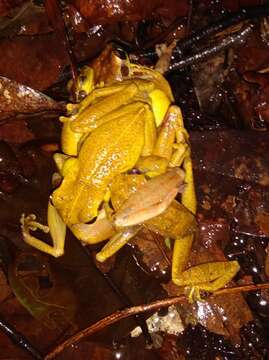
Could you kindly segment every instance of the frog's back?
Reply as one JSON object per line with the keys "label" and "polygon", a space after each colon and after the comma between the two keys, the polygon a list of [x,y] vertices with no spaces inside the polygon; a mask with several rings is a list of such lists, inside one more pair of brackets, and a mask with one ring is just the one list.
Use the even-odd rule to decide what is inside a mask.
{"label": "frog's back", "polygon": [[127,116],[112,120],[102,125],[91,133],[84,142],[80,151],[78,159],[78,170],[76,175],[68,173],[60,186],[53,194],[53,202],[59,211],[65,222],[69,225],[87,222],[97,216],[98,208],[103,200],[108,185],[115,175],[122,173],[130,169],[135,165],[141,153],[144,143],[144,125],[143,110],[135,114],[130,114]]}

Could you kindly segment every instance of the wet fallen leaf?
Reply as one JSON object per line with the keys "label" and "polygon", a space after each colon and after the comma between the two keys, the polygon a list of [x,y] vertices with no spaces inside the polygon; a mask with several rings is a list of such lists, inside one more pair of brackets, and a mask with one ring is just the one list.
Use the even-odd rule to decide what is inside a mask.
{"label": "wet fallen leaf", "polygon": [[164,339],[161,347],[158,351],[161,357],[161,359],[166,360],[183,360],[186,358],[181,354],[180,353],[177,338],[176,336],[170,335],[166,335]]}
{"label": "wet fallen leaf", "polygon": [[266,253],[267,252],[265,264],[265,273],[268,278],[269,278],[269,247],[268,245],[267,249]]}
{"label": "wet fallen leaf", "polygon": [[11,116],[16,115],[14,114],[31,113],[45,111],[63,111],[64,109],[63,104],[57,102],[45,95],[31,88],[4,77],[0,77],[0,119],[4,119]]}
{"label": "wet fallen leaf", "polygon": [[145,267],[145,271],[147,271],[158,278],[163,278],[168,271],[171,264],[171,252],[165,244],[164,239],[160,236],[144,228],[142,232],[141,230],[130,243],[138,250],[137,256],[137,260],[141,267]]}
{"label": "wet fallen leaf", "polygon": [[16,36],[11,40],[7,38],[0,39],[0,49],[1,53],[5,54],[4,61],[0,61],[0,74],[5,77],[16,81],[20,83],[41,91],[47,88],[58,80],[61,72],[64,67],[68,62],[63,46],[59,43],[57,38],[53,32],[48,34],[32,36]]}
{"label": "wet fallen leaf", "polygon": [[269,237],[269,213],[265,211],[261,211],[256,215],[255,220],[255,221],[258,225],[263,233],[268,237]]}
{"label": "wet fallen leaf", "polygon": [[[16,329],[27,337],[32,344],[42,352],[46,350],[50,344],[62,334],[54,329],[49,329],[39,322],[32,317],[27,311],[18,301],[14,296],[6,301],[0,304],[0,310],[1,314],[4,314],[6,321],[13,325]],[[1,346],[0,359],[7,359],[7,354],[9,359],[26,359],[30,360],[31,358],[27,353],[19,347],[14,345],[14,343],[2,332],[0,332],[0,348]]]}
{"label": "wet fallen leaf", "polygon": [[98,360],[114,360],[115,358],[114,354],[112,349],[104,346],[104,345],[97,342],[85,341],[74,347],[70,347],[59,356],[56,358],[59,360],[79,360],[85,358],[86,360],[90,353],[90,355],[91,359]]}
{"label": "wet fallen leaf", "polygon": [[25,120],[23,119],[10,119],[0,125],[0,140],[7,142],[19,144],[22,144],[26,142],[34,139],[34,135],[33,133],[29,128]]}
{"label": "wet fallen leaf", "polygon": [[1,269],[0,271],[0,290],[1,288],[0,295],[0,303],[6,299],[11,294],[11,290],[7,282],[6,276],[5,275]]}
{"label": "wet fallen leaf", "polygon": [[205,131],[201,133],[197,132],[193,132],[191,138],[193,150],[194,169],[206,171],[215,175],[221,175],[251,183],[255,183],[264,186],[269,186],[269,157],[265,155],[267,151],[269,139],[269,132],[262,132],[258,133],[254,131],[226,130],[228,131]]}
{"label": "wet fallen leaf", "polygon": [[3,16],[9,13],[11,10],[27,1],[28,0],[7,0],[5,1],[1,1],[0,6],[0,15]]}
{"label": "wet fallen leaf", "polygon": [[77,308],[76,300],[71,286],[67,286],[69,279],[67,271],[65,275],[55,272],[47,257],[37,253],[21,253],[9,268],[9,282],[13,292],[17,298],[27,309],[29,313],[49,328],[54,328],[64,330],[75,325],[75,315]]}
{"label": "wet fallen leaf", "polygon": [[27,1],[21,5],[23,6],[14,9],[14,11],[10,11],[8,15],[0,18],[0,37],[11,37],[17,34],[24,35],[34,35],[38,33],[47,33],[52,30],[49,26],[47,17],[44,8],[40,6],[34,5],[32,1]]}
{"label": "wet fallen leaf", "polygon": [[178,17],[186,15],[188,8],[188,2],[185,0],[180,1],[172,0],[166,1],[152,0],[146,4],[142,0],[134,1],[128,1],[124,0],[118,1],[112,1],[110,2],[106,0],[90,1],[76,0],[72,2],[80,12],[88,21],[91,24],[113,23],[119,21],[137,21],[141,19],[149,18],[153,16],[158,17],[159,14],[169,17],[174,17],[176,13]]}

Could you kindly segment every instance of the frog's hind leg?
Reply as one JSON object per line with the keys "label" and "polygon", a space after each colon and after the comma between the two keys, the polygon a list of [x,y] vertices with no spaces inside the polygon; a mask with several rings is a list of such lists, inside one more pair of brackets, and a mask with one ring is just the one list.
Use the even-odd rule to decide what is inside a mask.
{"label": "frog's hind leg", "polygon": [[[240,268],[237,261],[232,261],[214,262],[202,264],[192,267],[184,271],[190,254],[194,237],[194,234],[190,234],[184,237],[176,239],[174,245],[172,268],[172,279],[175,284],[179,286],[189,286],[213,292],[223,287],[233,278]],[[169,166],[173,167],[182,165],[185,171],[184,185],[184,190],[182,194],[181,201],[184,206],[194,214],[196,213],[196,207],[197,207],[194,183],[191,155],[188,132],[185,130],[182,115],[180,110],[178,107],[176,120],[174,123],[176,135],[176,142],[174,147],[174,151],[170,158]]]}
{"label": "frog's hind leg", "polygon": [[[173,255],[172,270],[172,279],[175,284],[179,286],[189,286],[198,288],[198,296],[200,288],[206,291],[213,292],[223,287],[230,282],[237,272],[239,271],[240,267],[237,261],[233,261],[211,262],[194,266],[184,271],[192,246],[194,234],[191,234],[175,240]],[[182,204],[193,213],[195,214],[196,210],[196,198],[195,193],[191,158],[190,155],[190,150],[188,150],[183,161],[183,167],[185,171],[185,187],[182,196]]]}
{"label": "frog's hind leg", "polygon": [[[57,211],[53,205],[49,201],[47,218],[48,222],[48,226],[42,225],[36,221],[36,216],[32,214],[26,216],[23,214],[21,218],[21,225],[23,237],[24,241],[31,246],[41,251],[51,255],[55,257],[58,257],[64,254],[64,248],[66,232],[66,226]],[[31,235],[30,231],[35,231],[38,229],[46,233],[50,233],[54,245],[50,245],[35,237]]]}
{"label": "frog's hind leg", "polygon": [[219,289],[224,287],[227,283],[231,281],[236,274],[240,268],[237,261],[229,261],[231,262],[223,261],[218,262],[213,262],[201,264],[192,267],[182,272],[179,276],[175,275],[173,281],[179,286],[196,286],[201,289],[206,291],[213,292]]}

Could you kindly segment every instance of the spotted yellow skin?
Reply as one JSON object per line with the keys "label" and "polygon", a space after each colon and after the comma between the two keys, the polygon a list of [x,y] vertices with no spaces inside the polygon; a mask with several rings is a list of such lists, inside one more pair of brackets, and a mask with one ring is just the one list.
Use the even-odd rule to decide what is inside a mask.
{"label": "spotted yellow skin", "polygon": [[126,118],[121,118],[107,122],[89,135],[83,144],[79,153],[78,160],[78,166],[75,177],[73,171],[70,171],[64,178],[62,183],[58,189],[53,192],[52,199],[53,203],[60,213],[65,223],[70,226],[77,223],[85,223],[91,221],[98,213],[98,208],[104,198],[108,185],[116,174],[125,172],[133,167],[137,161],[141,153],[144,143],[144,125],[143,112],[141,112],[126,121]]}
{"label": "spotted yellow skin", "polygon": [[[185,129],[180,109],[172,103],[174,99],[169,85],[162,75],[151,69],[129,63],[129,78],[106,85],[94,84],[94,77],[90,67],[84,71],[84,83],[76,85],[89,95],[78,104],[67,104],[68,116],[60,118],[63,123],[62,138],[62,154],[55,154],[54,158],[62,179],[61,184],[52,194],[48,209],[48,227],[38,223],[34,215],[22,216],[21,220],[23,237],[28,244],[55,257],[61,256],[64,251],[64,242],[66,225],[79,240],[91,245],[110,239],[97,255],[97,261],[105,261],[123,246],[144,226],[174,240],[172,267],[172,280],[176,285],[213,291],[226,285],[240,268],[237,262],[215,262],[199,265],[185,270],[191,249],[196,227],[195,217],[196,209],[196,200],[188,135]],[[180,202],[173,198],[168,201],[161,213],[158,204],[150,210],[150,218],[145,208],[145,220],[132,226],[124,225],[124,221],[116,222],[119,213],[135,192],[141,191],[141,186],[146,186],[153,179],[174,177],[176,185],[179,175],[175,169],[184,169],[184,187]],[[53,246],[45,243],[30,234],[38,228],[52,235]],[[157,192],[164,193],[162,202],[165,198],[165,193],[156,188],[148,197],[155,199]],[[143,175],[131,175],[127,172],[134,169],[140,171]],[[113,208],[108,205],[110,199]]]}

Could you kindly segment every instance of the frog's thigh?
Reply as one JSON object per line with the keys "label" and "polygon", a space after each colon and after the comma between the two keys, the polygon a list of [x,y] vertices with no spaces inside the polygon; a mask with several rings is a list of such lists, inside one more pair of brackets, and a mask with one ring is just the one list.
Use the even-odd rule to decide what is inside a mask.
{"label": "frog's thigh", "polygon": [[223,262],[214,262],[202,264],[192,267],[188,269],[181,274],[181,285],[193,285],[193,286],[197,285],[204,290],[213,292],[225,286],[235,275],[238,271],[240,267],[237,261],[233,261],[229,262],[225,261]]}

